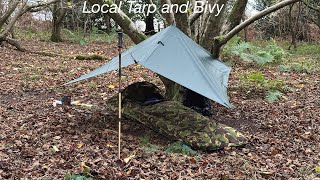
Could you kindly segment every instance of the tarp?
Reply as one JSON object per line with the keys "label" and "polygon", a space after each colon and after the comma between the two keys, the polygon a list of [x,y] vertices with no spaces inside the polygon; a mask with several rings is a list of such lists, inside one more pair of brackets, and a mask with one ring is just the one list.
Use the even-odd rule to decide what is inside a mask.
{"label": "tarp", "polygon": [[[229,102],[227,94],[227,88],[229,76],[231,68],[227,66],[220,61],[212,58],[211,54],[191,39],[175,26],[170,26],[142,42],[127,50],[122,55],[122,68],[134,64],[139,64],[185,87],[227,107],[231,108],[232,106]],[[65,84],[70,84],[96,76],[105,73],[119,69],[118,57],[114,57],[111,61],[89,73]]]}

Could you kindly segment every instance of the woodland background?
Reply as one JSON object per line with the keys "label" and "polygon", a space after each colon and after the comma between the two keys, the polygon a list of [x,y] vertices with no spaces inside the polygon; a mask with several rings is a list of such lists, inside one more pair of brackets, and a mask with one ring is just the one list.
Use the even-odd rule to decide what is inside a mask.
{"label": "woodland background", "polygon": [[[146,17],[142,14],[130,14],[124,9],[120,14],[103,14],[87,15],[81,13],[83,1],[74,1],[54,0],[50,1],[14,0],[10,1],[0,0],[0,178],[7,179],[25,178],[32,179],[73,179],[77,178],[88,179],[162,179],[270,179],[289,178],[313,179],[320,178],[320,71],[320,5],[318,0],[289,0],[281,1],[259,0],[216,0],[209,3],[227,3],[226,8],[221,17],[214,17],[208,14],[152,14]],[[117,93],[117,72],[97,77],[85,82],[66,87],[60,85],[100,66],[117,54],[117,30],[121,28],[126,34],[124,48],[128,48],[154,34],[160,29],[173,23],[214,55],[232,67],[229,89],[230,100],[237,108],[229,110],[214,103],[214,120],[232,126],[245,134],[250,142],[244,149],[229,149],[212,153],[195,151],[180,142],[174,142],[129,119],[124,119],[123,156],[127,161],[117,161],[117,115],[105,107],[106,100]],[[161,79],[155,74],[140,66],[133,66],[124,69],[124,87],[134,82],[145,80],[157,84],[169,98],[180,101],[185,97],[177,92],[183,88],[165,79]],[[72,94],[73,100],[82,102],[66,111],[60,107],[52,107],[52,100],[62,98],[66,94]],[[136,21],[146,22],[146,30],[142,33],[136,25]],[[136,3],[170,3],[170,1],[153,1],[145,0]],[[94,0],[90,3],[102,3]]]}

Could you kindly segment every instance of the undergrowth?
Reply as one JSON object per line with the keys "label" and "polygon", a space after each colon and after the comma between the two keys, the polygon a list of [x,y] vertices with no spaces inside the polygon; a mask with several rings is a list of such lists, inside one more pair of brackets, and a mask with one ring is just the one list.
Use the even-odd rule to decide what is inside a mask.
{"label": "undergrowth", "polygon": [[242,60],[245,61],[250,62],[254,62],[260,65],[263,65],[267,63],[281,63],[286,54],[285,50],[278,46],[275,40],[269,42],[264,46],[259,46],[255,45],[252,43],[243,41],[240,37],[234,37],[227,43],[223,51],[224,55],[228,57],[237,56]]}
{"label": "undergrowth", "polygon": [[282,91],[286,89],[286,87],[283,80],[277,79],[267,79],[262,72],[258,71],[251,71],[253,72],[248,72],[239,75],[240,82],[240,86],[241,86],[246,89],[251,89],[253,88],[263,90],[277,90]]}
{"label": "undergrowth", "polygon": [[37,31],[31,28],[29,29],[24,29],[16,28],[15,31],[15,35],[20,39],[29,39],[43,41],[50,41],[51,32],[49,31]]}
{"label": "undergrowth", "polygon": [[258,71],[254,71],[250,72],[247,72],[243,74],[238,75],[239,81],[240,79],[239,88],[242,89],[244,92],[257,94],[261,93],[264,94],[265,98],[266,101],[270,102],[274,102],[279,101],[281,96],[282,96],[282,92],[284,92],[289,90],[291,89],[287,86],[286,86],[284,81],[279,79],[267,79],[262,72]]}
{"label": "undergrowth", "polygon": [[74,32],[66,29],[63,30],[63,34],[67,37],[64,37],[68,40],[72,41],[73,43],[77,43],[81,45],[85,45],[89,43],[95,42],[102,43],[106,43],[110,44],[116,42],[117,40],[117,34],[114,32],[109,33],[111,34],[106,33],[95,28],[94,28],[91,34],[78,31]]}
{"label": "undergrowth", "polygon": [[284,72],[305,73],[309,73],[309,74],[313,73],[318,72],[320,71],[320,53],[319,48],[320,50],[320,44],[312,43],[299,43],[297,49],[288,51],[290,54],[279,67],[278,66],[279,71]]}
{"label": "undergrowth", "polygon": [[[111,44],[116,42],[117,40],[117,34],[114,32],[109,33],[109,34],[99,30],[95,28],[96,29],[93,29],[91,33],[85,33],[81,31],[71,31],[67,29],[63,29],[62,32],[62,37],[64,41],[70,41],[77,44],[84,45],[95,42],[98,43],[104,43]],[[15,32],[17,37],[23,39],[28,39],[44,41],[50,41],[51,33],[52,32],[48,30],[46,31],[38,31],[31,29],[24,29],[16,28]]]}
{"label": "undergrowth", "polygon": [[144,134],[146,135],[139,137],[139,142],[141,146],[142,146],[144,151],[148,153],[152,153],[157,151],[161,149],[161,147],[157,145],[151,144],[150,141],[150,136],[148,134]]}
{"label": "undergrowth", "polygon": [[289,72],[306,73],[312,73],[314,70],[313,65],[309,64],[301,63],[293,62],[295,63],[289,63],[281,65],[279,65],[279,71],[284,72]]}
{"label": "undergrowth", "polygon": [[[198,153],[190,148],[192,147],[190,147],[179,141],[180,142],[175,142],[167,146],[164,151],[167,153],[172,154],[180,154],[188,156],[196,156],[197,154]],[[163,147],[156,145],[150,143],[150,136],[146,134],[140,137],[139,138],[139,142],[145,152],[150,153],[156,152],[164,149]]]}
{"label": "undergrowth", "polygon": [[178,141],[180,142],[176,142],[169,145],[166,150],[167,153],[173,153],[182,154],[188,156],[193,156],[197,155],[197,152],[193,150],[188,146],[184,144],[185,143]]}
{"label": "undergrowth", "polygon": [[87,176],[76,174],[66,174],[64,178],[66,180],[92,180],[92,178]]}

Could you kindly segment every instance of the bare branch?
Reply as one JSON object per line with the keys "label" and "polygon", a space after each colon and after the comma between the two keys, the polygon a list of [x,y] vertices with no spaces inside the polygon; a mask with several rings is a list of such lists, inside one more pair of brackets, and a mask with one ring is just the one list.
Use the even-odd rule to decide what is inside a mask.
{"label": "bare branch", "polygon": [[[223,36],[222,40],[219,40],[220,44],[220,46],[224,45],[227,42],[234,36],[240,32],[242,30],[257,20],[258,20],[263,17],[284,7],[291,4],[301,1],[302,0],[285,0],[283,1],[278,3],[262,11],[248,19],[236,27],[227,34]],[[219,37],[216,38],[219,39]]]}
{"label": "bare branch", "polygon": [[313,6],[309,3],[308,4],[305,0],[303,1],[302,1],[308,8],[313,10],[319,13],[320,13],[320,8],[317,8]]}
{"label": "bare branch", "polygon": [[1,31],[0,37],[6,36],[6,35],[11,29],[20,16],[20,13],[23,12],[24,9],[27,3],[27,1],[25,1],[20,5],[20,9],[19,7],[18,11],[9,22],[8,24],[2,32]]}
{"label": "bare branch", "polygon": [[17,48],[17,50],[24,52],[27,51],[26,49],[22,47],[18,41],[14,39],[7,36],[2,36],[4,37],[0,37],[0,42],[3,41],[4,41],[13,46]]}
{"label": "bare branch", "polygon": [[[201,13],[194,13],[190,15],[189,20],[189,25],[193,25],[193,23],[203,14]],[[206,0],[202,0],[204,6],[206,3],[208,2]]]}
{"label": "bare branch", "polygon": [[11,3],[11,5],[8,10],[4,13],[2,17],[0,17],[0,27],[2,27],[4,23],[8,20],[11,15],[15,10],[17,7],[19,3],[19,0],[14,0],[16,1],[11,1],[10,5]]}
{"label": "bare branch", "polygon": [[52,4],[59,2],[59,0],[51,0],[51,1],[44,3],[40,3],[32,5],[28,5],[21,14],[20,16],[27,12],[35,12],[43,10],[43,8],[47,7]]}

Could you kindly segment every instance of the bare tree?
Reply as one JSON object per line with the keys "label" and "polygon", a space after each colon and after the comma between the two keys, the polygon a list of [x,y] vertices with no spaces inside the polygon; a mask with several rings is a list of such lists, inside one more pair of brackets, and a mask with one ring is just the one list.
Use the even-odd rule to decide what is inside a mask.
{"label": "bare tree", "polygon": [[[17,49],[21,51],[25,51],[26,50],[22,47],[21,47],[17,40],[13,39],[15,38],[10,37],[10,32],[12,29],[17,20],[24,14],[29,11],[32,12],[40,10],[42,8],[54,3],[58,1],[57,0],[45,1],[43,2],[31,3],[27,0],[11,0],[13,1],[9,1],[8,7],[6,9],[2,8],[0,19],[0,43],[5,42],[16,47]],[[3,4],[1,0],[1,6],[3,7]]]}
{"label": "bare tree", "polygon": [[312,13],[311,14],[310,20],[314,23],[320,28],[320,1],[318,0],[304,0],[303,3],[309,8]]}

